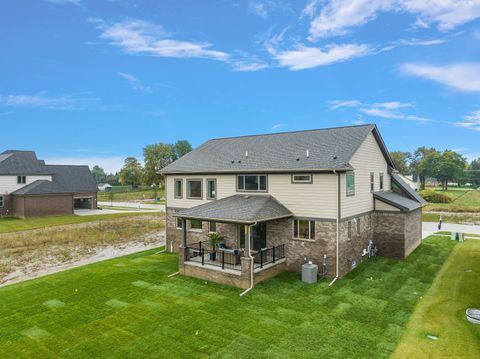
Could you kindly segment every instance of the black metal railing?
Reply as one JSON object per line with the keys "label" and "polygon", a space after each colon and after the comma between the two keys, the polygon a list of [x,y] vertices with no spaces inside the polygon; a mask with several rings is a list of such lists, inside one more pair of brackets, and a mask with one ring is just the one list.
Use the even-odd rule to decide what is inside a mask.
{"label": "black metal railing", "polygon": [[212,249],[208,247],[206,241],[202,241],[194,244],[190,244],[185,248],[187,248],[185,261],[192,261],[200,263],[203,265],[207,264],[208,265],[219,267],[226,269],[241,270],[241,255],[239,250],[221,249]]}
{"label": "black metal railing", "polygon": [[263,249],[257,252],[254,256],[254,267],[255,269],[259,268],[263,268],[266,264],[274,263],[279,260],[285,258],[285,244],[280,244],[282,245],[275,246],[268,248]]}

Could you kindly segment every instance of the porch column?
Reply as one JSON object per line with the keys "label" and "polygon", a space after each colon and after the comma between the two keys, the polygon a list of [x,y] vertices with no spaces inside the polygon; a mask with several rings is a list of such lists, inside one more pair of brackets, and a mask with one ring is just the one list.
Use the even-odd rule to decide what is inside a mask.
{"label": "porch column", "polygon": [[184,263],[188,255],[187,252],[187,236],[186,219],[182,218],[182,237],[181,242],[179,246],[179,258],[180,270],[182,273],[182,266]]}
{"label": "porch column", "polygon": [[184,249],[187,245],[187,222],[185,218],[182,218],[182,246]]}
{"label": "porch column", "polygon": [[251,228],[249,225],[245,225],[245,229],[244,231],[246,239],[245,240],[245,255],[246,257],[250,257],[251,253]]}

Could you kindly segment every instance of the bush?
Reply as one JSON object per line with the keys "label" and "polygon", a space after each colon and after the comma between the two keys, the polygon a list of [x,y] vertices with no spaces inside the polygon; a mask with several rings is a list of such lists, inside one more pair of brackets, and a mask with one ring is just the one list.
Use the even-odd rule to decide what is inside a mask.
{"label": "bush", "polygon": [[423,190],[418,193],[425,199],[425,200],[431,203],[451,203],[452,201],[452,197],[446,194],[432,190]]}

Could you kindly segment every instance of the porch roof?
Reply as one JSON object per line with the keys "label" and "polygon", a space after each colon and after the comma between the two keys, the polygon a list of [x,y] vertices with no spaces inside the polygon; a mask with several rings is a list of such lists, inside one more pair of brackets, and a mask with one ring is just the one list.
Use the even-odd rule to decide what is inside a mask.
{"label": "porch roof", "polygon": [[238,194],[194,207],[188,209],[180,210],[174,214],[174,216],[189,219],[197,219],[222,222],[229,222],[249,224],[290,217],[294,215],[287,208],[270,195],[244,195]]}
{"label": "porch roof", "polygon": [[388,204],[393,206],[405,212],[409,212],[417,209],[422,207],[422,204],[418,202],[406,197],[392,191],[382,191],[374,193],[374,198]]}

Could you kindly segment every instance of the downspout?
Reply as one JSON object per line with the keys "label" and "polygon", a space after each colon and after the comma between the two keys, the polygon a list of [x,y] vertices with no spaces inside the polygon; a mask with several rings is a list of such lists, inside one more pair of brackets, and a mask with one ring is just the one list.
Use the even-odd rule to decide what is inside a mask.
{"label": "downspout", "polygon": [[252,224],[247,226],[248,244],[248,256],[250,260],[251,273],[250,278],[250,284],[249,288],[248,288],[239,295],[242,296],[249,292],[249,291],[253,289],[254,283],[254,272],[253,257],[251,254],[251,242],[250,244],[251,236],[251,227],[255,226],[257,224],[257,220]]}
{"label": "downspout", "polygon": [[339,230],[341,211],[341,180],[340,173],[334,170],[334,174],[337,174],[338,179],[337,192],[337,208],[336,229],[336,275],[329,285],[330,286],[334,284],[339,277],[339,244],[340,228]]}

